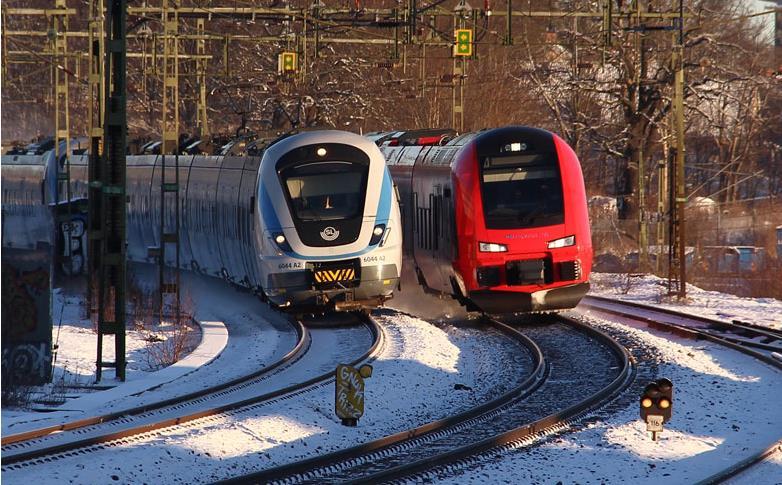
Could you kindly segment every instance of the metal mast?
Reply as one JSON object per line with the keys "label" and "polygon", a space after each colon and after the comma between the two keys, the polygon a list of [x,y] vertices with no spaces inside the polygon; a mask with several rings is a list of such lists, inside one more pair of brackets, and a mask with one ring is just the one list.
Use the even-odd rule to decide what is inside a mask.
{"label": "metal mast", "polygon": [[[159,233],[160,237],[159,248],[159,297],[158,301],[161,324],[164,319],[166,295],[173,295],[174,320],[178,324],[180,320],[180,250],[179,237],[180,215],[179,180],[179,120],[178,15],[175,6],[170,5],[168,0],[163,0],[162,18],[164,31],[162,128],[162,142],[160,172],[160,224]],[[170,269],[166,268],[166,253],[167,245],[173,245],[174,255],[174,266]],[[166,221],[167,209],[168,204],[173,204],[173,221]],[[169,161],[173,162],[173,167],[167,167]],[[205,83],[202,88],[205,99]],[[205,115],[205,105],[198,109],[203,109]],[[170,174],[172,168],[174,173]]]}
{"label": "metal mast", "polygon": [[[105,23],[105,63],[104,76],[105,108],[103,132],[104,140],[104,152],[91,157],[89,170],[90,242],[93,257],[90,262],[90,281],[98,280],[95,294],[97,301],[98,342],[97,353],[97,380],[101,379],[102,367],[115,367],[117,378],[124,381],[126,364],[125,341],[126,253],[126,140],[127,124],[126,101],[126,19],[127,5],[126,0],[108,0]],[[115,343],[115,362],[103,361],[103,337],[113,334]]]}

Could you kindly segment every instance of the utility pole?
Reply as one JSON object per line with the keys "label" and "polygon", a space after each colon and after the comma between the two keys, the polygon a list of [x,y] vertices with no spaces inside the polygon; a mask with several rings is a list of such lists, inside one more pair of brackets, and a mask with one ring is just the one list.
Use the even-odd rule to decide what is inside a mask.
{"label": "utility pole", "polygon": [[[159,280],[158,307],[160,322],[164,323],[166,295],[172,295],[175,323],[180,324],[180,242],[179,238],[180,220],[179,175],[179,59],[178,16],[176,5],[169,5],[170,0],[163,0],[162,18],[164,33],[163,75],[162,138],[162,144],[160,160],[160,217],[158,257]],[[166,254],[168,245],[172,245],[174,252],[173,268],[166,269]],[[167,168],[167,161],[173,161],[173,180],[169,179],[171,168]],[[172,224],[166,223],[167,212],[172,212]],[[173,204],[173,212],[166,209]]]}
{"label": "utility pole", "polygon": [[[467,64],[465,58],[473,56],[473,42],[474,29],[465,29],[465,21],[472,16],[473,10],[466,0],[461,0],[455,9],[454,24],[454,31],[456,34],[453,60],[452,81],[452,120],[451,127],[461,134],[464,130],[464,82],[466,75],[466,70]],[[467,34],[469,31],[469,41],[459,37]]]}
{"label": "utility pole", "polygon": [[197,68],[199,95],[198,93],[197,111],[200,140],[205,140],[209,135],[206,98],[207,86],[206,87],[207,79],[206,73],[207,69],[206,50],[206,41],[204,37],[205,32],[204,23],[205,21],[203,18],[197,19],[197,32],[199,36],[197,41],[196,52],[198,56],[205,56],[197,59]]}
{"label": "utility pole", "polygon": [[775,26],[774,53],[775,63],[774,68],[778,73],[782,73],[782,0],[777,0],[776,2],[777,8],[775,12]]}
{"label": "utility pole", "polygon": [[[668,172],[666,160],[660,160],[657,165],[657,200],[656,223],[656,239],[657,253],[655,269],[657,274],[662,274],[663,248],[665,245],[665,228],[663,216],[665,212],[666,198],[669,191],[668,184]],[[666,141],[664,151],[667,157],[668,150]]]}
{"label": "utility pole", "polygon": [[[68,18],[66,0],[56,0],[56,13],[51,15],[49,32],[52,48],[53,60],[52,64],[54,87],[55,132],[54,145],[55,160],[57,171],[56,220],[59,227],[63,229],[63,244],[70,249],[71,240],[70,236],[72,220],[70,172],[71,147],[70,142],[69,97],[69,84],[68,77],[71,73],[69,69],[68,44],[67,40],[68,24]],[[70,266],[72,262],[72,251],[68,248],[67,255],[63,257],[63,265]]]}
{"label": "utility pole", "polygon": [[[101,158],[104,154],[103,147],[105,103],[104,77],[105,49],[104,0],[90,0],[88,25],[89,33],[88,81],[89,85],[88,134],[90,141],[88,165],[88,186],[100,181],[95,176],[100,171],[96,168],[102,163]],[[92,317],[97,311],[97,301],[95,292],[98,282],[95,263],[100,257],[98,244],[91,241],[88,245],[87,296],[89,313]],[[99,207],[94,196],[90,195],[88,199],[88,218],[92,219]],[[98,345],[102,348],[102,342]]]}
{"label": "utility pole", "polygon": [[672,237],[669,243],[669,249],[672,263],[669,269],[669,292],[676,292],[678,298],[682,299],[686,297],[686,265],[685,208],[686,199],[685,162],[684,119],[684,59],[683,0],[680,0],[679,11],[677,40],[673,50],[672,65],[674,72],[674,94],[673,103],[674,127],[676,146],[674,169],[672,173],[675,196],[674,204],[671,205],[671,211]]}
{"label": "utility pole", "polygon": [[[96,378],[100,381],[103,367],[115,367],[117,379],[125,381],[126,355],[125,337],[126,273],[126,148],[127,116],[126,55],[127,51],[126,30],[127,0],[108,0],[105,23],[105,58],[103,87],[105,91],[104,140],[104,150],[100,157],[90,157],[89,176],[89,236],[94,258],[90,263],[90,281],[97,280],[97,316],[98,326],[97,367]],[[109,362],[102,359],[103,337],[113,334],[115,342],[115,362]]]}
{"label": "utility pole", "polygon": [[[638,178],[637,183],[638,197],[639,249],[639,266],[641,271],[647,271],[649,267],[648,250],[647,213],[645,203],[645,191],[646,181],[645,172],[644,145],[643,141],[638,140],[637,161]],[[635,105],[636,113],[640,111],[643,85],[642,81],[646,73],[645,44],[645,27],[642,23],[642,2],[638,1],[636,5],[636,26],[639,27],[635,37],[636,45],[636,51],[638,54],[638,67],[636,71],[636,94]],[[642,133],[641,136],[646,135]]]}

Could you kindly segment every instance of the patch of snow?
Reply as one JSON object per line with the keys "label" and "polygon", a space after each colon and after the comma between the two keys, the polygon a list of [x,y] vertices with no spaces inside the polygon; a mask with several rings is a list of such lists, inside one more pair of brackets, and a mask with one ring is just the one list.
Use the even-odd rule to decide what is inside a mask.
{"label": "patch of snow", "polygon": [[[224,349],[217,357],[191,354],[180,361],[177,372],[182,377],[172,380],[167,377],[170,367],[154,373],[140,370],[138,357],[132,357],[131,349],[143,350],[146,344],[141,333],[129,330],[126,338],[129,351],[128,367],[136,370],[128,371],[125,383],[104,377],[102,384],[117,386],[107,391],[91,391],[87,389],[67,389],[68,395],[75,402],[85,398],[96,405],[91,410],[74,410],[70,401],[64,404],[61,411],[44,413],[2,408],[2,429],[4,435],[56,424],[83,417],[86,411],[91,415],[115,412],[182,395],[245,375],[277,361],[296,344],[296,334],[286,317],[272,310],[252,294],[238,291],[217,279],[184,271],[182,275],[182,287],[193,297],[196,320],[207,322],[220,322],[228,331],[228,343],[220,343],[226,336],[221,332],[212,335],[212,343]],[[81,318],[83,301],[81,297],[58,291],[56,297],[62,299],[63,324],[59,340],[60,350],[55,369],[55,382],[90,384],[95,381],[96,336],[89,321]],[[154,278],[155,267],[151,265],[137,265],[135,272]],[[211,347],[210,354],[217,352],[217,347]],[[79,369],[79,374],[74,374],[73,369]],[[55,387],[51,383],[46,389]],[[108,369],[108,376],[114,374]]]}
{"label": "patch of snow", "polygon": [[[343,426],[334,414],[334,384],[319,387],[290,399],[284,399],[250,410],[197,421],[188,426],[167,429],[99,452],[35,466],[34,473],[52,483],[67,480],[94,483],[108,483],[115,474],[123,483],[170,482],[175,479],[184,483],[209,482],[322,454],[375,439],[444,417],[458,410],[470,407],[512,383],[497,383],[507,377],[500,374],[483,373],[488,369],[507,369],[522,381],[525,372],[509,364],[509,353],[518,354],[523,352],[512,343],[505,352],[486,353],[486,348],[496,348],[497,335],[483,329],[448,331],[412,317],[385,312],[378,318],[391,336],[378,359],[373,362],[374,373],[366,382],[365,415],[354,428]],[[31,472],[23,469],[5,471],[3,478],[12,481],[26,479]],[[473,391],[455,390],[455,384],[473,385]]]}
{"label": "patch of snow", "polygon": [[737,320],[765,326],[775,329],[782,329],[782,301],[772,298],[746,298],[718,292],[703,290],[691,284],[687,285],[687,301],[679,302],[675,297],[667,296],[667,280],[653,275],[631,275],[628,283],[628,274],[592,273],[590,294],[661,307],[677,311],[726,321]]}
{"label": "patch of snow", "polygon": [[[594,322],[599,326],[612,332],[629,334],[643,345],[653,347],[659,353],[658,376],[670,378],[674,384],[673,416],[656,442],[651,440],[641,420],[636,402],[605,420],[587,424],[581,432],[548,436],[539,446],[524,447],[504,453],[446,479],[442,483],[483,483],[489,480],[495,483],[571,483],[590,484],[613,483],[693,483],[708,477],[766,447],[780,438],[782,431],[782,415],[779,411],[779,390],[782,385],[782,374],[747,356],[715,344],[680,340],[670,335],[634,329],[613,323]],[[751,483],[781,483],[782,475],[776,468],[776,474]]]}

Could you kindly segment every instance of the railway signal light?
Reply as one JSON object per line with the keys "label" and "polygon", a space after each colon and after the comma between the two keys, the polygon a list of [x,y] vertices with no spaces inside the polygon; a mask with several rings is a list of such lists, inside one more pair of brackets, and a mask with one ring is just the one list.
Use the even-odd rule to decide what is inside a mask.
{"label": "railway signal light", "polygon": [[289,73],[295,73],[298,67],[297,62],[297,53],[293,52],[282,52],[278,57],[278,72],[282,74]]}
{"label": "railway signal light", "polygon": [[667,423],[670,419],[672,414],[673,392],[673,385],[671,381],[665,378],[662,378],[650,383],[645,387],[643,394],[640,399],[640,415],[647,425],[647,431],[651,432],[653,441],[657,441],[657,433],[662,432],[664,423]]}
{"label": "railway signal light", "polygon": [[455,29],[455,38],[454,55],[456,56],[467,57],[472,56],[473,50],[473,29]]}

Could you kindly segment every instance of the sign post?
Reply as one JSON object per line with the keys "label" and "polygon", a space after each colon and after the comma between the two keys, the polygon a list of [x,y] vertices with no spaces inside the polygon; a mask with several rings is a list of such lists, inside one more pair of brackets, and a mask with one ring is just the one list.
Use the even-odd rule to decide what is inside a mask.
{"label": "sign post", "polygon": [[335,385],[335,411],[337,415],[341,420],[343,425],[352,427],[357,426],[358,420],[364,413],[364,379],[371,377],[373,368],[369,365],[363,365],[358,370],[350,366],[341,364],[337,366],[335,373],[336,378]]}

